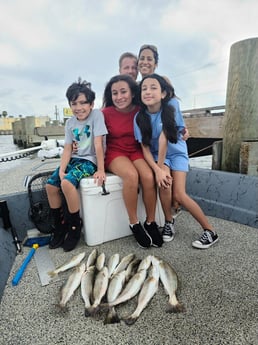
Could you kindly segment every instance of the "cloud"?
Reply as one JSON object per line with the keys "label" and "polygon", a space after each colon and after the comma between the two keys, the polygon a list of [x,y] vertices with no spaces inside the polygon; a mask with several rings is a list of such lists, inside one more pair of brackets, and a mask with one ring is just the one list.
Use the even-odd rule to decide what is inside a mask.
{"label": "cloud", "polygon": [[12,0],[0,3],[0,83],[0,111],[7,110],[9,114],[40,115],[53,114],[56,105],[60,111],[68,105],[64,95],[67,87],[80,76],[90,81],[97,95],[96,105],[100,106],[103,90],[106,83],[113,75],[118,73],[118,58],[124,51],[131,51],[137,54],[140,46],[145,43],[158,45],[160,60],[157,72],[170,78],[173,82],[177,93],[182,100],[182,108],[219,105],[225,101],[228,63],[231,44],[239,40],[252,37],[257,34],[257,24],[256,15],[258,8],[256,0],[205,0],[151,0],[147,1],[127,0],[100,0],[96,1],[86,0],[58,0],[54,1],[46,0]]}

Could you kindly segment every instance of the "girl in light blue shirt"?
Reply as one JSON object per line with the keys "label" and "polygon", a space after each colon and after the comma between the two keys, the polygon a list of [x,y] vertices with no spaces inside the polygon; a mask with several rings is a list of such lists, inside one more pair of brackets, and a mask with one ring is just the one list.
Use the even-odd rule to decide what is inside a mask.
{"label": "girl in light blue shirt", "polygon": [[143,78],[140,84],[141,102],[141,110],[135,115],[134,124],[135,137],[141,144],[144,156],[146,160],[154,172],[156,181],[159,188],[159,195],[165,218],[165,224],[163,230],[163,241],[168,242],[174,238],[175,232],[173,224],[174,223],[171,209],[172,193],[172,181],[173,183],[173,199],[190,212],[195,219],[199,222],[203,229],[203,233],[200,238],[192,243],[193,247],[203,249],[208,248],[218,241],[218,236],[214,231],[207,218],[197,203],[187,195],[185,187],[186,183],[186,175],[189,165],[189,161],[186,144],[182,137],[184,133],[184,121],[179,107],[179,103],[174,93],[173,87],[162,77],[156,74],[152,74]]}

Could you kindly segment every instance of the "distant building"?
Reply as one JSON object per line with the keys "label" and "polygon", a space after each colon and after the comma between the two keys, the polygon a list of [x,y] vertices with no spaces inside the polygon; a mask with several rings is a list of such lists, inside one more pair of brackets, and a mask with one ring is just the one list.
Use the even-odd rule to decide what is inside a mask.
{"label": "distant building", "polygon": [[12,134],[12,123],[14,123],[19,118],[7,117],[0,117],[0,133],[1,135],[6,134]]}

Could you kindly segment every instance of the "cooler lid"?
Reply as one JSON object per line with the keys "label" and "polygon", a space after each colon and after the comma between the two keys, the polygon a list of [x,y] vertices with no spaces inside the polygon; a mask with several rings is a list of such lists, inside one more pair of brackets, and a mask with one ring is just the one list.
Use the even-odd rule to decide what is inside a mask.
{"label": "cooler lid", "polygon": [[[106,186],[114,184],[122,184],[122,180],[119,176],[109,173],[107,173],[106,176],[106,180],[105,184]],[[99,187],[94,182],[94,178],[91,176],[89,177],[83,178],[80,182],[80,187],[82,188]]]}

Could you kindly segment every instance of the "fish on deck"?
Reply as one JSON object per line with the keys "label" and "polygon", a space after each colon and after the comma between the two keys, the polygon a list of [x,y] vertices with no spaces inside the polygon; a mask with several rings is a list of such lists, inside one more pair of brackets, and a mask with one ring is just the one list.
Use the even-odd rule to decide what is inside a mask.
{"label": "fish on deck", "polygon": [[103,297],[105,296],[108,286],[109,279],[108,274],[108,269],[105,265],[97,274],[95,278],[92,295],[93,297],[93,302],[90,308],[88,308],[89,315],[94,315],[98,310]]}
{"label": "fish on deck", "polygon": [[130,315],[122,319],[124,320],[126,324],[131,325],[136,322],[136,321],[139,317],[141,313],[147,306],[155,294],[158,290],[159,284],[159,268],[156,266],[151,265],[148,276],[146,280],[145,280],[138,296],[138,301],[137,306],[134,312]]}
{"label": "fish on deck", "polygon": [[58,305],[62,310],[65,310],[67,303],[73,295],[79,286],[81,282],[81,279],[86,267],[85,263],[83,263],[79,266],[75,267],[72,273],[68,278],[66,282],[62,287],[60,291],[60,301]]}
{"label": "fish on deck", "polygon": [[[126,279],[126,270],[122,270],[124,271],[119,272],[113,276],[112,277],[109,283],[108,289],[107,292],[107,302],[110,303],[114,301],[118,296],[121,292],[124,286]],[[115,308],[115,306],[113,306],[109,308],[109,309],[105,319],[104,324],[118,323],[120,320]]]}
{"label": "fish on deck", "polygon": [[103,304],[103,306],[111,307],[125,302],[137,295],[141,288],[143,284],[147,274],[147,270],[142,269],[144,270],[137,271],[137,273],[131,278],[122,291],[119,295],[114,301],[109,303]]}
{"label": "fish on deck", "polygon": [[90,312],[91,304],[93,289],[94,280],[95,272],[95,266],[91,266],[88,268],[86,268],[86,270],[83,274],[81,280],[81,295],[83,299],[85,308],[85,317],[90,316]]}
{"label": "fish on deck", "polygon": [[79,265],[84,258],[86,254],[87,253],[83,252],[79,254],[72,257],[73,258],[65,263],[66,264],[61,265],[54,270],[53,271],[49,271],[48,274],[50,277],[54,277],[58,275],[61,272],[63,272],[70,269],[75,267],[75,266]]}
{"label": "fish on deck", "polygon": [[178,299],[177,298],[176,293],[178,286],[178,279],[176,271],[173,268],[168,262],[161,260],[159,262],[159,271],[160,279],[166,292],[169,297],[168,306],[166,311],[169,313],[174,312],[183,312],[185,309],[183,305],[184,304],[179,303]]}

